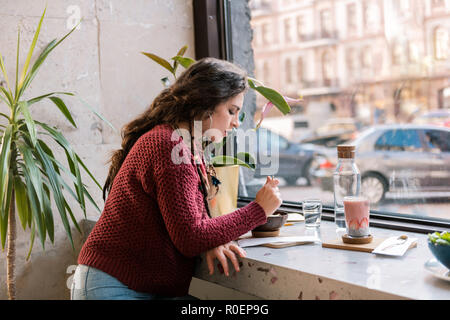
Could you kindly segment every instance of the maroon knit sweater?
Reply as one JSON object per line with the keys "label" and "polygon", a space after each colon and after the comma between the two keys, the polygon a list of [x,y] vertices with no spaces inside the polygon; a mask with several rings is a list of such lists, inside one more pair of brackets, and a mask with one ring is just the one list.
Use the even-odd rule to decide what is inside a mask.
{"label": "maroon knit sweater", "polygon": [[[173,129],[167,125],[158,125],[138,139],[127,156],[114,180],[102,214],[81,250],[77,263],[94,267],[108,273],[135,291],[174,296],[187,295],[194,270],[194,257],[208,250],[233,240],[266,221],[266,216],[261,206],[254,201],[230,214],[211,219],[207,216],[202,194],[199,188],[200,180],[195,167],[189,159],[193,159],[190,149],[181,138],[171,140]],[[178,151],[185,161],[178,164],[174,163],[171,156]]]}

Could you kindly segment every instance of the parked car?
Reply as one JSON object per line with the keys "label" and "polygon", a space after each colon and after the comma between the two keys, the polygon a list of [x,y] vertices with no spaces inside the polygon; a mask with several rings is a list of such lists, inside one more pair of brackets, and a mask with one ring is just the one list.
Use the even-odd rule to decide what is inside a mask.
{"label": "parked car", "polygon": [[317,128],[312,132],[303,138],[300,142],[304,144],[307,143],[325,146],[328,147],[334,147],[349,140],[356,138],[357,134],[363,127],[362,123],[352,118],[336,118],[328,120],[324,125]]}
{"label": "parked car", "polygon": [[257,130],[256,163],[255,178],[264,177],[268,175],[261,171],[274,165],[275,158],[270,157],[278,157],[277,164],[277,172],[272,174],[283,179],[290,185],[295,185],[297,180],[302,177],[306,178],[307,184],[310,185],[311,181],[311,167],[315,158],[316,151],[313,145],[303,145],[290,141],[284,137],[266,128],[261,128]]}
{"label": "parked car", "polygon": [[[361,173],[361,190],[369,199],[371,203],[376,204],[383,200],[387,191],[418,192],[450,191],[450,129],[431,125],[388,125],[371,127],[362,133],[358,138],[350,143],[356,145],[356,163]],[[319,168],[312,173],[313,184],[318,185],[324,190],[333,191],[333,174],[337,160],[336,148],[332,148],[327,155],[322,154],[316,161],[320,163]]]}
{"label": "parked car", "polygon": [[419,124],[429,124],[447,127],[450,127],[450,108],[448,109],[440,109],[427,112],[422,114],[418,116],[413,119],[412,123]]}

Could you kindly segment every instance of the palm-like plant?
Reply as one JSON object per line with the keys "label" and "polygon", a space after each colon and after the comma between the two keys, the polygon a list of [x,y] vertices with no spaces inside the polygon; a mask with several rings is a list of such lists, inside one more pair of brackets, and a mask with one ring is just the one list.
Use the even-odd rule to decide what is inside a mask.
{"label": "palm-like plant", "polygon": [[[3,252],[7,243],[7,287],[9,299],[15,299],[15,282],[14,273],[16,229],[16,210],[19,217],[20,222],[24,230],[31,230],[30,239],[30,247],[27,258],[29,259],[35,237],[36,230],[44,251],[47,236],[54,244],[54,223],[50,200],[52,196],[73,249],[74,247],[69,220],[69,216],[79,233],[81,231],[71,209],[63,194],[64,190],[73,196],[82,209],[86,218],[86,198],[99,210],[97,206],[82,181],[80,168],[84,169],[101,190],[100,185],[71,147],[66,138],[55,128],[48,124],[33,119],[30,109],[33,105],[45,99],[49,99],[62,113],[69,122],[76,128],[76,125],[65,103],[58,95],[65,95],[74,96],[69,92],[52,92],[30,99],[25,99],[24,95],[45,60],[54,49],[75,30],[76,26],[62,38],[51,41],[41,52],[30,68],[30,64],[45,14],[44,10],[36,30],[20,75],[19,74],[19,59],[20,29],[18,33],[15,81],[13,91],[7,75],[3,59],[0,52],[0,69],[3,75],[6,86],[0,86],[0,102],[9,107],[9,114],[0,113],[5,120],[0,126],[1,142],[0,157],[0,235]],[[40,138],[44,136],[50,138],[64,149],[69,169],[62,165],[56,158],[51,148]],[[73,181],[73,189],[63,180],[63,175]]]}

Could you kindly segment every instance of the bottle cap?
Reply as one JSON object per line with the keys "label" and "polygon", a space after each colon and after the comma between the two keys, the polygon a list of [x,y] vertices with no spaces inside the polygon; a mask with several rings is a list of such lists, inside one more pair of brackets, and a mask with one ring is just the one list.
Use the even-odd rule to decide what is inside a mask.
{"label": "bottle cap", "polygon": [[349,159],[355,158],[355,146],[353,145],[338,145],[337,148],[338,158],[351,158]]}

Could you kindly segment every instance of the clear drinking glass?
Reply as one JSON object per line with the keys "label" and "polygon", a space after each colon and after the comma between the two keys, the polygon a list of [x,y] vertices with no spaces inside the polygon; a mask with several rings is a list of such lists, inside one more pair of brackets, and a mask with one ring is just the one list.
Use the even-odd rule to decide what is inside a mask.
{"label": "clear drinking glass", "polygon": [[305,219],[305,226],[309,228],[314,227],[319,227],[320,225],[322,210],[322,204],[321,200],[317,199],[305,199],[302,206]]}

